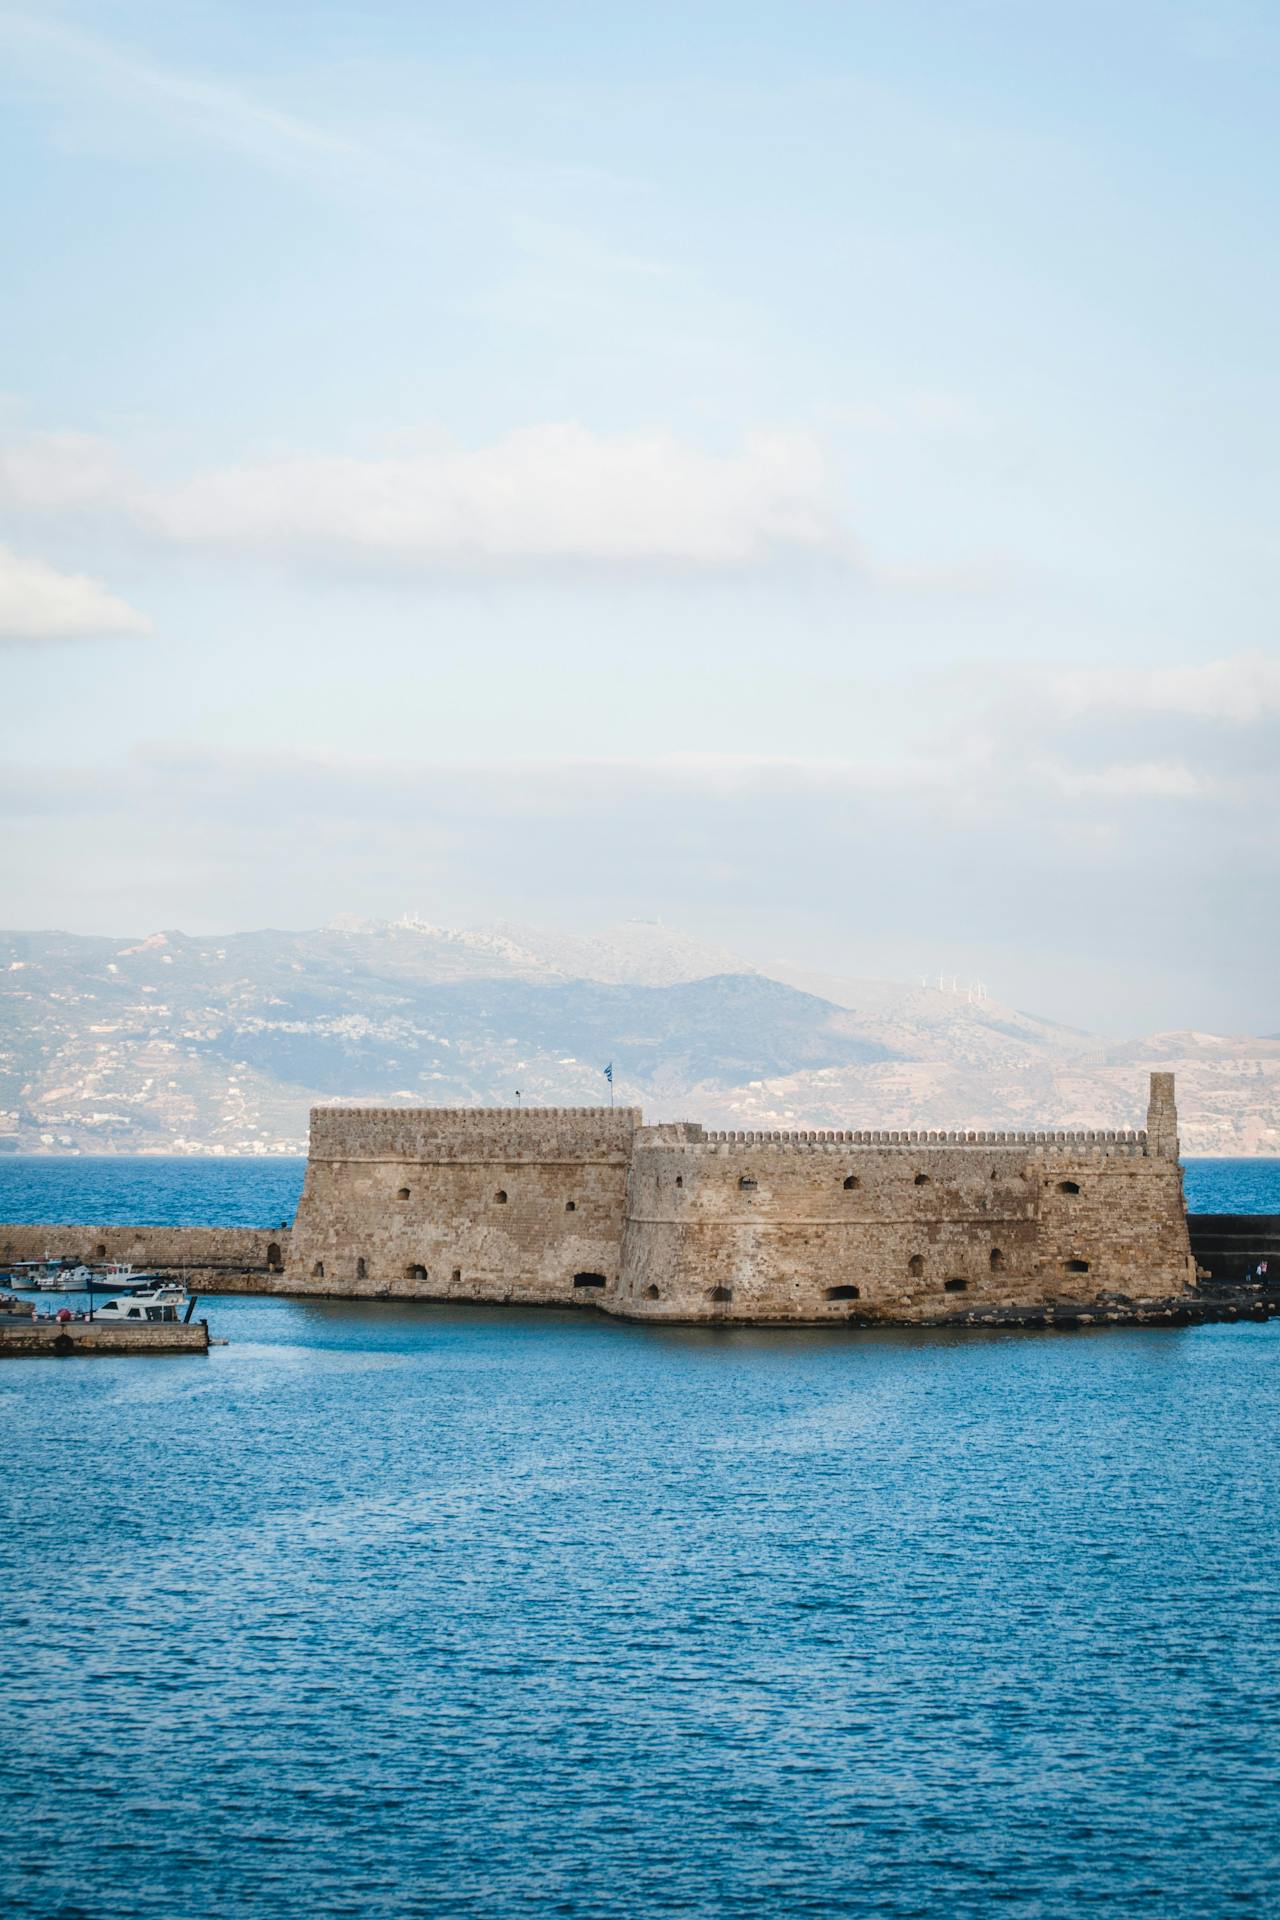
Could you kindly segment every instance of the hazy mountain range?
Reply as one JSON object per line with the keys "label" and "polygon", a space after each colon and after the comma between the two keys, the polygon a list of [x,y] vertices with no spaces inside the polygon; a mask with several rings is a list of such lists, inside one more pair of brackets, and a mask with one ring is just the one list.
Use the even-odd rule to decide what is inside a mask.
{"label": "hazy mountain range", "polygon": [[1280,1153],[1280,1038],[1167,1032],[1116,1043],[1002,1006],[974,992],[759,968],[659,924],[631,922],[582,939],[509,925],[461,932],[410,919],[394,923],[339,920],[320,930],[193,938],[171,931],[133,940],[40,933],[0,933],[0,1150],[303,1152],[308,1108],[320,1101],[493,1104],[573,1104],[607,1102],[604,1064],[613,1062],[618,1103],[641,1105],[650,1119],[686,1117],[725,1127],[1140,1125],[1149,1068],[1177,1070],[1184,1146],[1191,1153]]}

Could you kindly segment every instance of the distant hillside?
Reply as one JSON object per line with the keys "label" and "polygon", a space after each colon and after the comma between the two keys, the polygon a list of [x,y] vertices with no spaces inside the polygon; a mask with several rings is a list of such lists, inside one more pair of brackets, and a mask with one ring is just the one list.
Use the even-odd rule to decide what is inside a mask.
{"label": "distant hillside", "polygon": [[1280,1040],[1165,1034],[1116,1045],[965,993],[749,967],[724,952],[652,923],[631,923],[585,939],[511,927],[461,931],[411,921],[339,922],[309,933],[262,931],[206,940],[171,932],[124,940],[48,933],[0,935],[0,1148],[11,1151],[303,1151],[308,1107],[323,1100],[486,1103],[581,1104],[608,1097],[602,1067],[613,1062],[618,1101],[642,1105],[650,1118],[687,1117],[737,1127],[1135,1125],[1141,1118],[1147,1070],[1169,1065],[1178,1072],[1184,1143],[1190,1152],[1280,1152]]}

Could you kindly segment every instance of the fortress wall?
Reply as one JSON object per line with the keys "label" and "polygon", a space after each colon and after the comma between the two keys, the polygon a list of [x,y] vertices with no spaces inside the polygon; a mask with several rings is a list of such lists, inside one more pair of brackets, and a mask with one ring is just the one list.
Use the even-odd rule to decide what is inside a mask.
{"label": "fortress wall", "polygon": [[88,1262],[115,1261],[130,1262],[139,1270],[184,1274],[193,1291],[264,1291],[281,1289],[291,1234],[286,1230],[146,1226],[4,1225],[0,1226],[0,1266],[13,1262],[65,1256]]}
{"label": "fortress wall", "polygon": [[846,1134],[711,1136],[678,1144],[643,1132],[637,1136],[624,1238],[623,1278],[613,1310],[638,1318],[832,1321],[851,1317],[916,1323],[976,1308],[1096,1303],[1103,1293],[1153,1300],[1184,1292],[1194,1280],[1177,1158],[1152,1158],[1135,1137],[1064,1136],[1013,1145],[1007,1136],[871,1136],[873,1145]]}
{"label": "fortress wall", "polygon": [[292,1239],[287,1282],[291,1291],[568,1305],[604,1302],[617,1288],[627,1172],[638,1114],[631,1109],[401,1110],[318,1109],[313,1112],[311,1154]]}
{"label": "fortress wall", "polygon": [[1195,1284],[1180,1173],[1172,1075],[1154,1074],[1145,1133],[707,1132],[692,1122],[644,1128],[634,1109],[315,1109],[304,1190],[292,1234],[230,1229],[0,1227],[0,1259],[38,1258],[49,1252],[185,1271],[192,1288],[579,1305],[654,1320],[929,1323],[977,1310],[1139,1304],[1184,1295]]}

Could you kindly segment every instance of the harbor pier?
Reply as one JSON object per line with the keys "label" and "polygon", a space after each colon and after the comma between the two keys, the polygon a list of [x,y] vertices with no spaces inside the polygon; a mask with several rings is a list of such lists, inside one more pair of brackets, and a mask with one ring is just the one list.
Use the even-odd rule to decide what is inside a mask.
{"label": "harbor pier", "polygon": [[188,1323],[149,1321],[125,1324],[78,1320],[60,1322],[56,1318],[24,1320],[13,1318],[0,1322],[0,1358],[59,1357],[145,1353],[207,1353],[210,1344],[207,1321],[201,1320]]}

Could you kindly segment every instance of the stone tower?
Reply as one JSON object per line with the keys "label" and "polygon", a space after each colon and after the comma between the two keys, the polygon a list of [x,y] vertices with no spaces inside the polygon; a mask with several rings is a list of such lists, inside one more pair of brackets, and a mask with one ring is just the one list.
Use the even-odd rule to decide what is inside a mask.
{"label": "stone tower", "polygon": [[1147,1122],[1147,1145],[1149,1155],[1154,1158],[1178,1159],[1179,1149],[1175,1095],[1175,1075],[1170,1072],[1153,1072],[1150,1076],[1150,1089]]}

